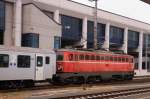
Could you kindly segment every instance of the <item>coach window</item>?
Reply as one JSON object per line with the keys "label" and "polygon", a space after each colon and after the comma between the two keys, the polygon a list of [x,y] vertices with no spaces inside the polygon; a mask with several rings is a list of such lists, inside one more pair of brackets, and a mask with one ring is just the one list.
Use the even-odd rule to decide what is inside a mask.
{"label": "coach window", "polygon": [[30,56],[24,55],[18,55],[17,60],[17,66],[20,68],[30,68],[30,59],[31,61]]}
{"label": "coach window", "polygon": [[8,67],[9,65],[9,56],[5,54],[0,54],[0,67]]}
{"label": "coach window", "polygon": [[50,57],[46,56],[48,57],[45,57],[45,64],[50,64]]}
{"label": "coach window", "polygon": [[82,53],[80,56],[80,60],[84,60],[84,55]]}
{"label": "coach window", "polygon": [[43,57],[39,56],[37,58],[37,65],[38,67],[42,67],[43,65]]}

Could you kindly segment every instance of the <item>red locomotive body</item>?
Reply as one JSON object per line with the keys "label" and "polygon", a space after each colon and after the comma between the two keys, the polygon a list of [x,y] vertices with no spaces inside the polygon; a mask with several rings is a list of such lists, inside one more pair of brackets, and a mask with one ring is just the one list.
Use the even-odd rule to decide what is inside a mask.
{"label": "red locomotive body", "polygon": [[66,82],[75,82],[77,83],[85,80],[86,79],[88,81],[98,81],[108,79],[133,79],[134,69],[133,57],[129,55],[119,54],[99,52],[80,51],[74,50],[59,50],[61,51],[57,51],[57,73],[56,77],[58,82],[58,77],[59,79],[59,81]]}

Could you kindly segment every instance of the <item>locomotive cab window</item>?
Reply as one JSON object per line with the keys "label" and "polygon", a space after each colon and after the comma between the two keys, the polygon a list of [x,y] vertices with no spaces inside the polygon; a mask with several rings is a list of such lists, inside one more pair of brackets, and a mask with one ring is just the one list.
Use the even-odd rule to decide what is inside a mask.
{"label": "locomotive cab window", "polygon": [[48,57],[45,57],[45,64],[50,64],[50,57],[46,56]]}
{"label": "locomotive cab window", "polygon": [[20,68],[30,68],[30,59],[31,61],[30,56],[24,55],[18,55],[17,60],[17,66]]}
{"label": "locomotive cab window", "polygon": [[37,59],[37,65],[38,67],[42,67],[43,65],[43,57],[42,56],[38,56]]}
{"label": "locomotive cab window", "polygon": [[57,61],[63,61],[64,58],[63,55],[57,55]]}
{"label": "locomotive cab window", "polygon": [[0,54],[0,67],[8,67],[9,65],[9,55],[4,54]]}

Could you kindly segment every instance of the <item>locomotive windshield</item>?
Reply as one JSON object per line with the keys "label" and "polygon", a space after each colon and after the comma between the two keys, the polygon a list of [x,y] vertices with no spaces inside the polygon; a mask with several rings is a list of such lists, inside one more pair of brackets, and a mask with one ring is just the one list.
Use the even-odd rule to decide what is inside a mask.
{"label": "locomotive windshield", "polygon": [[64,55],[57,55],[57,61],[62,61],[64,57],[62,56]]}

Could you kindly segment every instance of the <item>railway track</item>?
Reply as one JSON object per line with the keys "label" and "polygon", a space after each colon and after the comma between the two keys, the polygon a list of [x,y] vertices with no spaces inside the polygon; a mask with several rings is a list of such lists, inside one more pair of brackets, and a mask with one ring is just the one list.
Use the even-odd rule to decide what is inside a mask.
{"label": "railway track", "polygon": [[150,78],[143,78],[145,79],[141,78],[142,79],[138,78],[138,79],[134,79],[131,81],[113,81],[115,80],[110,81],[97,83],[85,84],[76,84],[62,85],[50,85],[48,84],[44,85],[40,85],[28,88],[13,89],[0,89],[0,93],[16,92],[25,91],[40,90],[52,89],[56,89],[71,88],[76,88],[85,86],[88,87],[95,86],[110,85],[118,85],[119,83],[119,85],[123,84],[121,85],[126,84],[141,83],[150,82]]}
{"label": "railway track", "polygon": [[138,94],[150,92],[150,87],[145,87],[143,88],[137,88],[133,89],[121,90],[108,92],[104,92],[93,94],[82,95],[76,96],[61,97],[57,98],[58,99],[110,99],[119,98],[120,96],[120,99],[121,99],[121,97],[125,96],[129,96]]}

